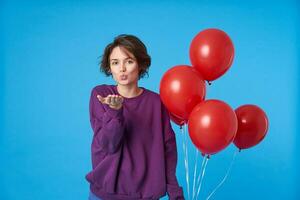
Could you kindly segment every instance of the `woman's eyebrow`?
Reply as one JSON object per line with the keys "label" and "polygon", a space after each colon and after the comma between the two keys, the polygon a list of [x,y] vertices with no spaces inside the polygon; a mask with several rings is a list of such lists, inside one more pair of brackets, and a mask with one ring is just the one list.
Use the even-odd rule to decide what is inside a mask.
{"label": "woman's eyebrow", "polygon": [[[132,59],[135,60],[134,58],[130,57],[126,57],[124,60]],[[110,59],[110,61],[115,60],[119,61],[118,60],[120,59],[112,58],[114,59]]]}

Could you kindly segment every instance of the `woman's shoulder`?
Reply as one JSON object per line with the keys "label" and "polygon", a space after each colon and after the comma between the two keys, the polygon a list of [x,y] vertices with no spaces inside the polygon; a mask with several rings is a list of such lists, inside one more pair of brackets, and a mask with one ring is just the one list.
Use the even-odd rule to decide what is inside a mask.
{"label": "woman's shoulder", "polygon": [[151,96],[151,99],[157,101],[157,103],[162,103],[160,96],[160,94],[159,93],[149,89],[145,88],[149,96]]}
{"label": "woman's shoulder", "polygon": [[98,94],[102,95],[110,93],[114,93],[114,88],[113,90],[114,85],[104,84],[98,84],[100,85],[93,86],[91,90],[92,93],[95,92]]}

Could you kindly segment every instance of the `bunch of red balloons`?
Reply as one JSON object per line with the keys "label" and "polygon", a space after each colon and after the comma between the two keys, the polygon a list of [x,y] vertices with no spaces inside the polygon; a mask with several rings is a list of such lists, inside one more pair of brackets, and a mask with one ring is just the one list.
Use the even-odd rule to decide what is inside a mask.
{"label": "bunch of red balloons", "polygon": [[234,53],[234,47],[230,38],[224,31],[217,29],[207,29],[197,34],[191,42],[189,55],[192,66],[184,65],[177,65],[168,70],[163,76],[160,83],[160,95],[162,101],[169,111],[171,120],[181,126],[187,124],[190,137],[194,145],[205,155],[212,155],[224,149],[232,142],[240,149],[249,148],[259,143],[266,135],[268,128],[268,120],[264,111],[256,105],[244,105],[238,108],[234,111],[228,104],[223,101],[215,99],[206,100],[206,86],[205,81],[210,82],[220,77],[227,72],[233,63]]}

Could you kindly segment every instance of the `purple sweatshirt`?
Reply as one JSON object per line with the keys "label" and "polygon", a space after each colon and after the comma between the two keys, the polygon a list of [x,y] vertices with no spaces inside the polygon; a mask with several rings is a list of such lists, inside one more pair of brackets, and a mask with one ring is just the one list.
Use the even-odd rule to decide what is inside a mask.
{"label": "purple sweatshirt", "polygon": [[175,135],[170,123],[169,113],[161,101],[159,94],[144,88],[142,94],[132,98],[124,98],[122,109],[116,110],[111,108],[106,104],[100,103],[96,96],[98,94],[104,97],[110,94],[119,94],[116,85],[108,85],[104,84],[96,86],[92,90],[90,100],[90,120],[93,131],[93,138],[91,146],[92,160],[92,170],[85,176],[90,184],[90,190],[100,198],[106,200],[138,200],[142,199],[146,200],[155,199],[165,196],[167,191],[170,200],[180,200],[184,199],[182,187],[179,186],[176,176],[177,154]]}

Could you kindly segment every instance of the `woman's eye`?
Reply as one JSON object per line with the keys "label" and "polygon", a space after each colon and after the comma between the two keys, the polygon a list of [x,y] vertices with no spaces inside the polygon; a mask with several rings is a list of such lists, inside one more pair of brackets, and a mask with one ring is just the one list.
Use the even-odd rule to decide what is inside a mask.
{"label": "woman's eye", "polygon": [[112,62],[112,65],[116,65],[118,63],[116,62]]}
{"label": "woman's eye", "polygon": [[132,60],[128,60],[128,63],[131,64],[134,62]]}

